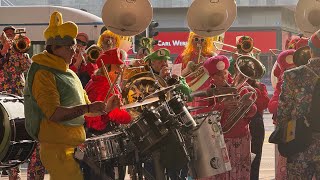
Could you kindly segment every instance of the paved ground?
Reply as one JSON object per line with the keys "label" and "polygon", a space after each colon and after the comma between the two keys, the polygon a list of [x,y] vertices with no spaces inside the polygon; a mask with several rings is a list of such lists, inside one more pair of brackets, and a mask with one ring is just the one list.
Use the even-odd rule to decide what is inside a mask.
{"label": "paved ground", "polygon": [[[260,179],[263,180],[270,180],[274,179],[275,175],[275,157],[274,153],[275,149],[274,150],[274,145],[268,143],[268,139],[270,135],[273,130],[273,126],[271,116],[271,114],[267,113],[264,116],[265,127],[266,131],[265,140],[263,148],[263,152],[261,165],[260,174]],[[22,176],[22,180],[26,180],[26,174],[24,170],[23,171]],[[6,180],[9,178],[4,177],[0,177],[0,180]],[[47,175],[46,174],[45,180],[49,180],[49,176]],[[128,179],[130,178],[125,178]]]}

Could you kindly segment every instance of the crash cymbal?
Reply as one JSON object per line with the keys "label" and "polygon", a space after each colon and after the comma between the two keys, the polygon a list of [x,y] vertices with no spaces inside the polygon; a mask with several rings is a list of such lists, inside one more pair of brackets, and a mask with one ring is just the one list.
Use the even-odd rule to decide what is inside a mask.
{"label": "crash cymbal", "polygon": [[205,98],[198,100],[197,101],[197,102],[202,101],[207,101],[217,98],[223,97],[238,96],[238,94],[222,94],[220,95],[214,95],[210,97]]}
{"label": "crash cymbal", "polygon": [[156,102],[160,100],[159,97],[152,97],[154,98],[150,98],[143,100],[145,101],[140,102],[136,102],[124,105],[119,108],[123,109],[128,109],[137,107],[146,105]]}
{"label": "crash cymbal", "polygon": [[165,88],[160,88],[160,90],[157,90],[153,93],[145,97],[144,99],[150,99],[148,98],[158,97],[162,94],[165,94],[173,90],[179,86],[180,85],[171,85],[173,86],[163,87]]}

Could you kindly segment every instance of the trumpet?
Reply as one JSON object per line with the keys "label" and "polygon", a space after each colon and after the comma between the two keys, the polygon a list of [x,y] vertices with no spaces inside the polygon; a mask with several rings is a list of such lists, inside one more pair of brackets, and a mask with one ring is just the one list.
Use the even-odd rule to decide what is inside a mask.
{"label": "trumpet", "polygon": [[102,48],[98,47],[100,46],[95,45],[91,45],[86,51],[86,53],[88,56],[87,60],[92,63],[96,63],[96,62],[98,58],[102,52],[103,51]]}
{"label": "trumpet", "polygon": [[20,34],[14,38],[13,43],[12,45],[15,51],[20,53],[24,53],[28,52],[29,48],[30,50],[31,45],[31,41],[27,36]]}

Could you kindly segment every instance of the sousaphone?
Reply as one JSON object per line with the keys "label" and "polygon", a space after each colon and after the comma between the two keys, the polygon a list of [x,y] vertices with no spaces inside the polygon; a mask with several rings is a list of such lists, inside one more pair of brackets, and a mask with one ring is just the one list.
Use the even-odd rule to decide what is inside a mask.
{"label": "sousaphone", "polygon": [[237,8],[235,0],[194,0],[188,10],[187,15],[187,20],[189,28],[198,35],[206,37],[211,37],[220,35],[227,31],[235,20],[237,13]]}
{"label": "sousaphone", "polygon": [[296,7],[295,18],[296,23],[301,32],[308,37],[312,37],[310,36],[315,32],[320,29],[320,1],[318,0],[299,0]]}
{"label": "sousaphone", "polygon": [[133,36],[142,32],[148,27],[152,19],[153,15],[153,10],[149,0],[106,0],[102,10],[102,19],[107,29],[119,35],[126,36]]}

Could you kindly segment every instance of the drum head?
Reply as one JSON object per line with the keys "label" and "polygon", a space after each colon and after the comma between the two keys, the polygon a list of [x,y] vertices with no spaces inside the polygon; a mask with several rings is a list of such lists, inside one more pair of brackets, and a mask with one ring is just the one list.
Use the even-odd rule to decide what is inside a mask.
{"label": "drum head", "polygon": [[[123,99],[124,97],[124,104],[128,104],[136,102],[143,99],[145,97],[154,92],[158,89],[158,85],[161,87],[167,87],[167,85],[164,79],[159,76],[155,74],[156,79],[154,79],[153,75],[149,72],[144,72],[135,75],[129,79],[128,80],[124,88],[122,94]],[[142,111],[142,107],[135,107],[137,108],[132,108],[128,109],[128,111],[134,119],[140,115]],[[169,99],[171,95],[168,92],[167,97],[167,99]],[[148,106],[155,105],[153,103],[149,105],[145,105]]]}
{"label": "drum head", "polygon": [[5,107],[5,101],[6,101],[3,95],[0,95],[0,161],[3,159],[7,152],[8,151],[11,134],[11,129],[9,115]]}

